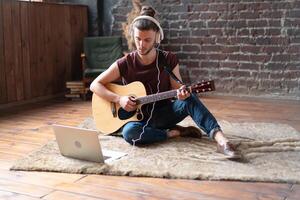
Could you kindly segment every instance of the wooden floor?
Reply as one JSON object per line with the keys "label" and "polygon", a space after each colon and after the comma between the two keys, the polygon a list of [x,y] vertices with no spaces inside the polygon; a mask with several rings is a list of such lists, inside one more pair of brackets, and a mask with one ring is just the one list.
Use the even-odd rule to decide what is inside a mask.
{"label": "wooden floor", "polygon": [[[54,138],[52,131],[48,126],[53,123],[58,123],[77,126],[82,120],[91,115],[91,102],[53,101],[49,101],[28,106],[5,110],[1,110],[0,119],[0,199],[25,200],[45,199],[50,200],[69,200],[122,199],[128,200],[133,199],[220,199],[224,200],[235,199],[241,200],[256,199],[296,200],[300,198],[300,185],[290,184],[260,183],[217,181],[179,180],[148,178],[143,178],[108,176],[53,173],[35,172],[9,171],[9,168],[14,161],[43,145]],[[300,101],[294,101],[250,99],[244,99],[228,97],[206,97],[202,100],[218,120],[227,120],[233,122],[253,121],[258,122],[275,122],[289,124],[300,131]]]}

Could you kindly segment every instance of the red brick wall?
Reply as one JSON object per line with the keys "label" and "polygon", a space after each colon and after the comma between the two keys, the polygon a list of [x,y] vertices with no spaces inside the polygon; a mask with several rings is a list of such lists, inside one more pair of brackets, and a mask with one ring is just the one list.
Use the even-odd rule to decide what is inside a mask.
{"label": "red brick wall", "polygon": [[[217,92],[221,94],[267,96],[300,99],[300,93],[300,9],[300,1],[286,0],[271,0],[267,1],[257,0],[247,0],[243,1],[231,0],[159,0],[155,1],[148,1],[159,13],[159,18],[164,29],[165,37],[163,44],[164,50],[170,50],[177,54],[180,61],[181,70],[187,83],[210,79],[215,79]],[[116,1],[112,11],[113,15],[112,34],[117,35],[121,34],[121,23],[126,20],[126,15],[131,9],[131,1]]]}

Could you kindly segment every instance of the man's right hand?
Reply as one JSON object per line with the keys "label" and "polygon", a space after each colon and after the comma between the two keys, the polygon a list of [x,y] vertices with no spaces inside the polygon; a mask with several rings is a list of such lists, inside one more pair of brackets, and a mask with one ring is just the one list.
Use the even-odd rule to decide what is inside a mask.
{"label": "man's right hand", "polygon": [[121,107],[125,110],[129,112],[132,111],[136,110],[137,108],[136,102],[133,100],[135,100],[134,97],[126,96],[121,96],[119,100],[119,103]]}

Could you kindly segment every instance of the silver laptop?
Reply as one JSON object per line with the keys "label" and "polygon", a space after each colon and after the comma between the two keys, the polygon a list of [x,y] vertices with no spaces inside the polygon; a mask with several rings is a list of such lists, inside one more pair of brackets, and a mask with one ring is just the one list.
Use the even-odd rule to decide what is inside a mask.
{"label": "silver laptop", "polygon": [[60,152],[63,156],[89,161],[107,163],[120,158],[126,155],[126,153],[108,150],[102,150],[100,144],[97,131],[86,129],[75,127],[60,125],[54,124],[56,125],[52,125],[56,138]]}

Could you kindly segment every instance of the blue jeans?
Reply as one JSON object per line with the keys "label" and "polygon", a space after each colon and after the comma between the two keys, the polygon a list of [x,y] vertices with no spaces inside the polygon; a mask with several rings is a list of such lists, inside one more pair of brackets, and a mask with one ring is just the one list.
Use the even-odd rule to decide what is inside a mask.
{"label": "blue jeans", "polygon": [[141,121],[137,122],[129,122],[125,124],[122,130],[122,134],[124,138],[128,143],[133,144],[133,140],[138,140],[134,143],[137,145],[142,144],[148,144],[163,141],[167,139],[167,130],[173,127],[189,115],[190,115],[199,128],[206,132],[211,139],[213,139],[214,135],[217,131],[221,130],[215,118],[202,103],[196,95],[192,94],[191,96],[183,101],[177,100],[159,108],[155,108],[151,119],[150,120],[148,125],[144,128],[144,132],[140,139],[140,136],[143,130],[143,126],[146,124],[146,120]]}

